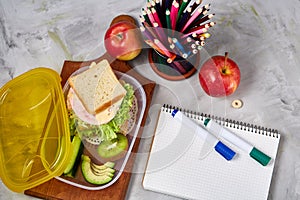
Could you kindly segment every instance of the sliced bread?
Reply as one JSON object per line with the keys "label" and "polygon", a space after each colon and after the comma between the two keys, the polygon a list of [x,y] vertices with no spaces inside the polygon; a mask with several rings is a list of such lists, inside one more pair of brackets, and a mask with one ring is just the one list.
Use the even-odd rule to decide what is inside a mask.
{"label": "sliced bread", "polygon": [[73,76],[68,79],[70,85],[73,89],[88,112],[92,114],[96,114],[101,112],[108,108],[115,103],[123,99],[126,94],[126,90],[124,88],[120,83],[107,60],[103,60],[96,65],[93,63],[89,69],[77,75]]}

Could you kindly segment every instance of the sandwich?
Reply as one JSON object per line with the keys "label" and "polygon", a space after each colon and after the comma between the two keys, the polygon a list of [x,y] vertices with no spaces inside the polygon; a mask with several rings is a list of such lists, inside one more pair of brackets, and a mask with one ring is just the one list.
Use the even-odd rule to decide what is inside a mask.
{"label": "sandwich", "polygon": [[119,81],[107,60],[103,60],[97,64],[93,62],[86,71],[70,77],[68,81],[70,88],[67,95],[67,105],[69,112],[70,126],[71,134],[77,132],[82,136],[87,138],[97,136],[100,141],[111,140],[117,137],[117,133],[121,133],[125,135],[129,132],[128,125],[129,120],[135,119],[135,112],[131,111],[137,109],[132,107],[137,104],[136,103],[133,86],[128,83]]}

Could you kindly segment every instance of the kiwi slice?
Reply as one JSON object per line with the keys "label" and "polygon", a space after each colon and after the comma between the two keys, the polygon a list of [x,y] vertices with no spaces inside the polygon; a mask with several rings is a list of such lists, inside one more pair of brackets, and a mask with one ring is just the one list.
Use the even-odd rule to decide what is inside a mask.
{"label": "kiwi slice", "polygon": [[123,135],[118,133],[116,138],[111,140],[104,141],[100,143],[97,149],[97,151],[102,160],[109,161],[113,161],[117,160],[121,158],[126,154],[128,147],[128,141],[127,137]]}

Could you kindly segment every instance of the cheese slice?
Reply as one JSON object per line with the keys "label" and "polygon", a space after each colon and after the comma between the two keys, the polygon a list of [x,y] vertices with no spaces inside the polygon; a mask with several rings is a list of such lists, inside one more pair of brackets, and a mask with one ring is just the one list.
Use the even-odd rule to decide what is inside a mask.
{"label": "cheese slice", "polygon": [[119,108],[122,102],[122,100],[117,101],[117,102],[101,112],[95,115],[88,113],[79,98],[77,96],[72,88],[70,88],[70,89],[67,96],[67,101],[68,109],[73,110],[77,117],[78,117],[83,121],[89,124],[96,125],[106,124],[107,123],[113,119]]}
{"label": "cheese slice", "polygon": [[101,112],[97,114],[96,115],[95,117],[97,121],[99,124],[103,124],[107,123],[113,119],[120,107],[122,103],[123,99],[120,100],[113,104],[112,105]]}

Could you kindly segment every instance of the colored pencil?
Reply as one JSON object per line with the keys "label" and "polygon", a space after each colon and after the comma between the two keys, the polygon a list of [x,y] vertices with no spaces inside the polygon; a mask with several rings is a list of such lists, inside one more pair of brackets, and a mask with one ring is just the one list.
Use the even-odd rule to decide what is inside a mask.
{"label": "colored pencil", "polygon": [[165,0],[165,9],[169,9],[170,10],[171,9],[172,1],[173,0]]}
{"label": "colored pencil", "polygon": [[180,50],[178,47],[178,44],[174,45],[176,44],[174,43],[172,38],[170,37],[168,37],[168,38],[170,49],[172,49],[172,53],[173,51],[176,55],[180,55],[182,58],[182,56],[185,52],[185,50],[183,46]]}
{"label": "colored pencil", "polygon": [[208,33],[204,33],[199,35],[205,37],[206,40],[208,38],[212,35]]}
{"label": "colored pencil", "polygon": [[158,23],[159,27],[163,27],[163,26],[161,22],[157,12],[153,6],[151,9],[151,11],[155,22]]}
{"label": "colored pencil", "polygon": [[176,71],[178,71],[182,74],[185,74],[186,73],[186,69],[178,62],[174,62],[170,64],[172,65],[170,66],[174,66],[172,67],[178,70]]}
{"label": "colored pencil", "polygon": [[147,14],[147,12],[143,7],[142,10],[142,16],[147,23],[151,23]]}
{"label": "colored pencil", "polygon": [[178,22],[182,15],[182,14],[186,7],[188,3],[188,0],[183,0],[180,6],[177,17],[177,22]]}
{"label": "colored pencil", "polygon": [[155,21],[154,17],[151,11],[151,9],[148,9],[147,12],[148,17],[151,25],[153,25],[153,24]]}
{"label": "colored pencil", "polygon": [[140,30],[143,36],[145,36],[147,39],[152,40],[154,39],[153,35],[143,26],[142,27],[141,25]]}
{"label": "colored pencil", "polygon": [[146,8],[148,8],[146,10],[150,8],[152,7],[150,6],[152,6],[150,1],[149,0],[146,4]]}
{"label": "colored pencil", "polygon": [[190,8],[189,6],[183,14],[181,18],[177,24],[176,30],[178,31],[182,29],[187,21],[188,21],[189,18],[191,13],[191,7]]}
{"label": "colored pencil", "polygon": [[189,30],[187,30],[189,31],[185,33],[187,33],[194,32],[201,29],[206,28],[207,29],[215,25],[215,22],[211,22],[204,24],[196,27]]}
{"label": "colored pencil", "polygon": [[202,28],[202,29],[194,31],[195,32],[190,32],[185,34],[182,36],[180,37],[183,38],[187,37],[193,34],[201,34],[207,32],[207,29],[206,28]]}
{"label": "colored pencil", "polygon": [[192,7],[192,5],[197,1],[195,0],[190,0],[187,6],[186,5],[186,10],[185,8],[184,13],[186,11],[188,7]]}
{"label": "colored pencil", "polygon": [[199,19],[194,22],[196,24],[200,24],[209,20],[213,18],[215,14],[210,14],[208,15],[207,15]]}
{"label": "colored pencil", "polygon": [[209,10],[210,4],[207,4],[201,7],[202,6],[200,5],[197,7],[201,8],[200,7],[202,8],[202,12],[200,14],[197,19],[201,18],[201,15],[203,18],[203,13],[207,13]]}
{"label": "colored pencil", "polygon": [[179,3],[175,0],[174,0],[172,4],[172,5],[170,13],[171,25],[173,30],[175,30],[176,26],[177,18],[179,7]]}
{"label": "colored pencil", "polygon": [[161,6],[160,4],[160,0],[155,0],[155,9],[157,13],[157,15],[158,15],[162,25],[162,27],[165,27],[165,21],[163,20],[164,18],[164,12],[166,11],[163,11]]}
{"label": "colored pencil", "polygon": [[184,26],[184,27],[179,31],[184,32],[189,25],[199,16],[202,11],[202,8],[199,9],[193,14],[192,15],[188,20]]}
{"label": "colored pencil", "polygon": [[177,38],[173,38],[172,40],[175,45],[179,50],[180,53],[181,51],[181,55],[182,54],[186,53],[186,51],[183,46],[178,40]]}
{"label": "colored pencil", "polygon": [[183,45],[185,45],[193,41],[193,38],[192,37],[188,37],[180,41]]}
{"label": "colored pencil", "polygon": [[169,9],[167,9],[165,15],[166,13],[166,24],[168,29],[172,29],[171,21],[170,17],[170,13]]}
{"label": "colored pencil", "polygon": [[199,9],[198,6],[199,8],[199,6],[202,2],[202,0],[196,0],[192,6],[191,5],[192,13]]}
{"label": "colored pencil", "polygon": [[156,32],[161,42],[162,41],[167,41],[167,37],[164,31],[164,28],[160,27],[159,27],[158,23],[154,23],[153,25],[154,29]]}
{"label": "colored pencil", "polygon": [[164,51],[159,48],[152,40],[145,40],[146,43],[152,48],[156,51],[163,55],[164,55]]}
{"label": "colored pencil", "polygon": [[156,5],[156,4],[155,0],[152,0],[150,1],[151,7],[155,7]]}
{"label": "colored pencil", "polygon": [[208,13],[210,9],[209,10],[210,4],[207,4],[203,6],[202,9],[202,13],[195,19],[198,20],[202,18]]}
{"label": "colored pencil", "polygon": [[140,15],[139,18],[140,22],[143,23],[145,22],[145,18],[144,17]]}
{"label": "colored pencil", "polygon": [[203,0],[147,0],[146,6],[141,9],[141,15],[139,19],[142,25],[140,29],[146,43],[152,48],[160,54],[166,57],[166,61],[171,65],[169,66],[182,73],[186,72],[185,66],[180,64],[180,62],[176,61],[177,56],[187,59],[198,53],[202,49],[205,44],[206,39],[210,38],[211,34],[207,31],[217,23],[211,21],[214,15],[215,14],[209,14],[210,4],[201,5]]}
{"label": "colored pencil", "polygon": [[156,37],[156,32],[155,32],[153,27],[151,26],[149,26],[151,25],[146,22],[142,22],[143,26],[155,37]]}
{"label": "colored pencil", "polygon": [[172,53],[162,44],[160,40],[156,39],[154,39],[154,44],[156,44],[159,48],[160,49],[164,52],[163,54],[170,58],[174,58],[175,60],[176,55]]}

